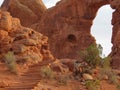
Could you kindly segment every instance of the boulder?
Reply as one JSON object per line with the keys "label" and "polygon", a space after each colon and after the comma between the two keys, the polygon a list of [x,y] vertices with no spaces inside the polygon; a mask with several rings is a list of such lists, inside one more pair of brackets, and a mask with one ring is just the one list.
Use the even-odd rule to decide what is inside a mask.
{"label": "boulder", "polygon": [[93,80],[94,79],[90,74],[84,73],[83,76],[84,79],[87,80]]}
{"label": "boulder", "polygon": [[65,65],[69,68],[69,70],[73,72],[74,70],[74,62],[77,60],[71,59],[60,59],[60,62]]}
{"label": "boulder", "polygon": [[12,28],[12,20],[10,19],[12,19],[9,13],[7,12],[3,12],[2,14],[4,15],[1,15],[0,20],[0,28],[6,30],[11,30]]}
{"label": "boulder", "polygon": [[69,72],[69,68],[65,65],[63,64],[58,60],[57,60],[51,64],[50,63],[50,67],[53,69],[51,70],[62,73],[68,73]]}

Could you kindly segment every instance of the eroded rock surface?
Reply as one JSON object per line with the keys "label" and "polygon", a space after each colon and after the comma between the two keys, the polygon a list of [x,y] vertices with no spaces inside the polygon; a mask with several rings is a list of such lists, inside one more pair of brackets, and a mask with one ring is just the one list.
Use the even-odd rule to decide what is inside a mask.
{"label": "eroded rock surface", "polygon": [[49,52],[48,38],[45,36],[29,28],[28,28],[21,26],[19,19],[15,18],[12,18],[8,12],[4,11],[0,11],[0,60],[4,60],[4,57],[9,51],[14,52],[15,56],[17,60],[18,61],[20,62],[29,61],[35,62],[39,61],[37,62],[44,60],[52,60],[54,59],[50,51]]}
{"label": "eroded rock surface", "polygon": [[[93,19],[94,19],[99,8],[104,5],[109,4],[110,4],[113,9],[115,9],[114,14],[113,12],[113,17],[112,21],[113,27],[112,41],[113,45],[111,56],[112,56],[112,64],[114,67],[115,68],[119,68],[120,66],[120,41],[119,43],[120,36],[119,23],[120,19],[119,15],[120,9],[120,1],[118,0],[62,0],[59,2],[58,2],[56,6],[49,9],[46,9],[46,8],[42,2],[41,0],[33,0],[35,1],[29,0],[5,0],[2,6],[2,8],[8,10],[14,17],[18,17],[25,26],[31,27],[36,30],[49,37],[50,47],[50,48],[54,55],[58,58],[78,58],[79,56],[79,54],[78,54],[80,50],[85,48],[89,46],[90,44],[95,43],[95,41],[94,37],[92,37],[90,33],[90,29],[92,25]],[[8,34],[4,32],[6,36]],[[10,26],[8,25],[6,28],[7,28]],[[38,1],[39,3],[39,4],[37,3]],[[33,3],[33,5],[30,4]]]}
{"label": "eroded rock surface", "polygon": [[4,0],[4,2],[2,6],[2,9],[7,10],[10,12],[13,17],[16,17],[20,19],[22,25],[25,26],[30,26],[32,24],[37,22],[41,17],[42,13],[44,13],[46,10],[46,8],[42,1],[43,0]]}
{"label": "eroded rock surface", "polygon": [[98,9],[103,5],[107,4],[108,2],[104,0],[67,0],[63,0],[59,2],[58,2],[56,6],[49,9],[47,11],[42,17],[42,19],[37,23],[31,26],[31,27],[40,32],[46,35],[50,38],[49,40],[50,44],[50,48],[54,55],[59,58],[70,58],[74,59],[75,58],[79,58],[79,54],[80,50],[85,48],[92,44],[93,43],[95,43],[95,40],[90,33],[90,29],[92,25],[92,22],[96,15]]}
{"label": "eroded rock surface", "polygon": [[111,0],[111,2],[110,3],[112,8],[116,10],[113,12],[112,23],[113,27],[112,40],[113,45],[112,50],[111,57],[112,55],[112,66],[115,68],[120,69],[120,22],[119,24],[120,20],[120,12],[119,14],[120,10],[120,0]]}
{"label": "eroded rock surface", "polygon": [[[85,48],[89,46],[90,44],[95,43],[95,39],[91,36],[90,31],[90,27],[91,29],[92,22],[96,15],[97,10],[101,7],[100,6],[107,4],[109,2],[106,0],[84,0],[60,0],[62,1],[58,2],[56,6],[47,10],[43,8],[45,8],[43,4],[39,4],[39,8],[40,6],[42,9],[37,10],[38,11],[43,10],[43,12],[39,12],[40,16],[41,14],[41,19],[35,24],[32,25],[28,24],[27,26],[31,27],[36,30],[43,34],[44,34],[49,37],[50,48],[53,54],[58,58],[78,58],[80,50]],[[5,1],[9,3],[7,5],[5,4],[2,5],[3,8],[8,8],[8,11],[12,13],[13,16],[18,17],[18,13],[16,16],[16,12],[17,10],[20,14],[22,13],[18,11],[24,10],[22,8],[18,9],[17,7],[21,5],[24,5],[25,6],[34,12],[36,12],[36,10],[31,7],[29,5],[34,2],[34,3],[37,2],[38,1],[42,3],[42,1],[36,0],[35,1],[29,0],[7,0]],[[23,20],[23,18],[20,18],[21,21],[25,23],[29,21],[30,19],[30,21],[34,20],[29,17],[25,18],[24,17],[24,22]],[[29,14],[24,14],[26,15],[21,15],[19,16],[24,16]],[[16,5],[18,2],[20,5]],[[37,7],[33,4],[36,7],[33,7],[37,9]],[[35,17],[32,18],[36,19]],[[27,12],[26,10],[25,13]],[[35,15],[37,15],[36,13]],[[13,2],[10,2],[11,1]]]}

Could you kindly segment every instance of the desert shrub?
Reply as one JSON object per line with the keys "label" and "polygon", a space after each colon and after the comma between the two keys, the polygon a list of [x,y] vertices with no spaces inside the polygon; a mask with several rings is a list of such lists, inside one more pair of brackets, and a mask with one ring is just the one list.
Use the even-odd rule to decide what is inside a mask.
{"label": "desert shrub", "polygon": [[103,57],[102,69],[101,67],[100,74],[101,76],[105,75],[109,76],[108,77],[109,82],[116,85],[118,82],[117,76],[112,70],[110,66],[110,62],[111,58],[109,57],[105,57],[104,59]]}
{"label": "desert shrub", "polygon": [[117,85],[118,83],[117,75],[114,73],[110,67],[106,67],[108,68],[101,68],[100,72],[100,76],[99,79],[102,79],[104,75],[107,75],[108,77],[108,82],[113,84]]}
{"label": "desert shrub", "polygon": [[100,86],[100,81],[98,80],[87,80],[85,83],[86,88],[89,90],[99,90]]}
{"label": "desert shrub", "polygon": [[120,90],[120,84],[117,84],[117,90]]}
{"label": "desert shrub", "polygon": [[113,74],[112,70],[110,66],[110,62],[111,58],[110,57],[107,57],[103,58],[101,65],[100,74],[100,76],[101,80],[103,76],[104,78],[104,75],[107,75],[108,76]]}
{"label": "desert shrub", "polygon": [[105,68],[110,68],[110,65],[111,57],[108,56],[108,57],[103,58],[102,63],[102,67]]}
{"label": "desert shrub", "polygon": [[43,66],[40,71],[41,72],[41,76],[44,78],[50,79],[54,78],[54,74],[55,75],[53,71],[50,67],[44,66]]}
{"label": "desert shrub", "polygon": [[103,75],[108,75],[112,74],[111,68],[101,68],[100,70],[100,74]]}
{"label": "desert shrub", "polygon": [[109,77],[109,82],[116,85],[119,83],[117,77],[118,76],[114,73],[112,73],[108,75]]}
{"label": "desert shrub", "polygon": [[100,65],[101,61],[101,57],[100,56],[102,51],[100,46],[100,44],[98,48],[97,46],[93,44],[91,45],[86,49],[80,52],[80,54],[81,58],[87,62],[91,67],[95,67]]}
{"label": "desert shrub", "polygon": [[17,74],[17,68],[16,63],[16,59],[13,52],[8,52],[5,56],[5,61],[7,66],[10,71],[16,74]]}
{"label": "desert shrub", "polygon": [[60,85],[67,85],[69,77],[65,76],[61,76],[63,75],[59,76],[58,83]]}

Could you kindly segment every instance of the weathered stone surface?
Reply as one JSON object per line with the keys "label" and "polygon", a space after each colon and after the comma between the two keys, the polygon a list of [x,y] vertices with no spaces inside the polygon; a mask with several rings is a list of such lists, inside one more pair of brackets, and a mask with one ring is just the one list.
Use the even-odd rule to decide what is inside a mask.
{"label": "weathered stone surface", "polygon": [[2,6],[2,9],[7,10],[11,13],[11,15],[20,19],[22,25],[25,26],[29,26],[34,23],[38,21],[41,17],[42,13],[46,11],[46,8],[42,1],[43,0],[4,0],[4,2]]}
{"label": "weathered stone surface", "polygon": [[[16,11],[19,11],[17,12],[21,14],[19,17],[21,21],[25,26],[26,24],[30,19],[30,23],[32,21],[35,21],[36,23],[36,19],[33,14],[34,20],[30,17],[25,18],[21,18],[21,16],[24,17],[27,15],[29,15],[29,13],[27,10],[31,10],[35,15],[40,16],[41,14],[41,18],[38,22],[38,23],[31,25],[32,23],[26,25],[29,26],[30,26],[36,30],[48,36],[49,38],[50,48],[53,54],[58,58],[78,58],[79,56],[79,54],[78,54],[80,50],[85,48],[89,46],[91,44],[96,42],[92,36],[91,37],[90,30],[92,23],[93,20],[96,15],[96,13],[100,6],[107,4],[108,2],[104,0],[81,0],[62,0],[54,7],[47,10],[45,8],[42,2],[43,1],[35,0],[36,1],[28,0],[6,0],[6,2],[10,4],[6,4],[4,1],[4,4],[2,6],[3,8],[8,7],[8,10],[13,16],[18,17],[18,14],[16,14]],[[25,13],[25,15],[22,15],[21,12],[21,8],[23,11],[23,7],[19,8],[17,7],[23,5],[28,8],[26,9],[24,7]],[[42,4],[33,4],[31,7],[31,3],[35,3],[39,1]],[[43,11],[39,13],[36,11],[40,10]],[[16,5],[19,3],[21,5]],[[47,11],[44,13],[42,12]],[[34,5],[34,9],[33,7]],[[38,10],[35,10],[36,9]],[[30,15],[31,16],[32,14]]]}
{"label": "weathered stone surface", "polygon": [[[8,51],[14,52],[15,56],[17,60],[17,61],[21,62],[28,61],[26,60],[34,62],[35,61],[39,61],[37,62],[44,60],[53,60],[54,58],[49,50],[48,39],[46,36],[44,36],[41,34],[29,28],[28,28],[21,26],[19,20],[15,18],[12,18],[8,12],[4,11],[0,11],[0,17],[1,15],[0,20],[0,55],[2,55],[2,57],[0,57],[0,60],[3,60],[4,55],[6,55]],[[46,49],[47,53],[43,51],[45,51]]]}
{"label": "weathered stone surface", "polygon": [[[2,16],[1,17],[0,24],[0,28],[4,29],[5,30],[11,30],[12,28],[11,16],[8,14],[10,13],[4,12]],[[5,14],[5,15],[4,16],[4,14]]]}
{"label": "weathered stone surface", "polygon": [[119,14],[120,10],[120,0],[111,0],[110,3],[111,7],[116,10],[113,12],[112,23],[113,27],[112,40],[112,44],[113,44],[111,56],[112,58],[112,64],[113,68],[115,68],[120,69],[120,23],[119,25],[120,19],[120,12]]}
{"label": "weathered stone surface", "polygon": [[53,71],[64,73],[68,73],[69,72],[69,68],[65,65],[60,62],[62,61],[56,60],[55,62],[51,63],[50,67],[51,67]]}
{"label": "weathered stone surface", "polygon": [[4,88],[8,86],[9,86],[6,82],[2,81],[0,81],[0,88]]}
{"label": "weathered stone surface", "polygon": [[[95,39],[91,36],[90,31],[90,29],[92,25],[93,19],[94,19],[99,8],[104,5],[109,4],[110,4],[113,9],[115,9],[115,11],[113,13],[113,17],[112,21],[113,27],[112,41],[113,45],[111,56],[112,56],[112,64],[114,67],[115,68],[120,68],[120,48],[119,39],[120,23],[119,25],[120,17],[120,0],[62,0],[59,2],[58,2],[56,6],[49,9],[46,9],[46,8],[42,2],[41,0],[33,0],[35,1],[29,0],[5,0],[2,6],[2,9],[7,10],[15,17],[18,17],[24,26],[32,27],[34,29],[49,37],[50,47],[51,50],[54,55],[58,58],[69,58],[74,59],[79,57],[79,54],[78,54],[80,50],[85,48],[89,46],[90,44],[95,43]],[[6,25],[6,28],[11,28],[11,25]],[[31,4],[32,2],[32,6]]]}
{"label": "weathered stone surface", "polygon": [[74,68],[75,68],[74,64],[76,60],[74,59],[60,59],[60,62],[68,67],[70,71],[74,72]]}
{"label": "weathered stone surface", "polygon": [[58,58],[69,58],[74,59],[79,58],[79,54],[80,50],[85,48],[89,46],[90,44],[95,43],[95,40],[90,33],[90,29],[92,25],[92,22],[96,15],[97,10],[101,7],[100,6],[107,4],[108,2],[104,0],[67,0],[62,0],[54,7],[47,10],[47,12],[43,14],[42,19],[37,23],[31,26],[31,27],[40,32],[46,35],[50,38],[49,40],[50,44],[50,48],[54,55]]}

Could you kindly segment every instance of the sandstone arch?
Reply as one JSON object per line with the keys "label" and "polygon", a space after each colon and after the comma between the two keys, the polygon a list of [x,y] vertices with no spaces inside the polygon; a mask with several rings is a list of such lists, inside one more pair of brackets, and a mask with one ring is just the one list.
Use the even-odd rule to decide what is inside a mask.
{"label": "sandstone arch", "polygon": [[[104,5],[108,4],[112,5],[110,6],[115,9],[115,12],[113,13],[113,17],[112,21],[113,27],[112,41],[113,45],[111,56],[112,56],[112,64],[114,67],[115,68],[120,68],[120,35],[119,37],[120,29],[120,23],[119,25],[120,17],[120,12],[119,14],[120,8],[120,0],[61,0],[56,6],[49,9],[45,9],[45,8],[41,3],[40,5],[42,8],[43,12],[41,12],[39,21],[37,21],[36,15],[38,14],[34,13],[33,17],[34,16],[32,20],[36,19],[35,20],[34,22],[27,24],[25,22],[25,26],[27,26],[33,28],[38,31],[48,36],[49,38],[49,39],[51,50],[56,57],[61,58],[78,58],[79,56],[77,53],[82,49],[86,48],[87,47],[92,43],[96,43],[95,42],[94,36],[93,38],[90,33],[90,29],[92,25],[92,22],[96,15],[96,13],[100,7]],[[76,36],[76,39],[77,43],[73,43],[66,41],[67,36],[69,35],[72,34]],[[28,23],[28,21],[32,18],[24,19],[26,18],[23,19],[24,16],[24,14],[21,14],[23,17],[20,17],[21,22],[22,20],[24,20],[23,23],[24,25],[24,21]],[[15,5],[11,6],[10,4],[8,5],[4,5],[1,7],[6,7],[10,8],[11,7],[17,8]],[[17,16],[14,11],[8,9],[8,11],[14,14],[14,17],[18,17]],[[25,1],[27,0],[14,0],[13,4],[17,2]],[[42,4],[42,1],[41,0],[37,0],[40,1]],[[25,7],[28,6],[24,4]],[[22,13],[20,12],[19,12],[17,13]]]}
{"label": "sandstone arch", "polygon": [[[62,1],[58,3],[55,7],[48,9],[47,11],[39,22],[33,25],[32,24],[32,29],[33,28],[42,33],[46,35],[50,38],[49,41],[51,44],[51,49],[54,55],[59,58],[77,58],[79,57],[78,53],[80,50],[85,48],[89,46],[90,44],[95,43],[95,41],[94,37],[92,37],[90,33],[90,29],[92,25],[92,22],[96,15],[97,10],[102,6],[107,4],[109,3],[108,1],[100,0],[80,0],[62,0]],[[67,40],[65,39],[70,35],[75,35],[76,39],[76,43],[72,42],[70,42]],[[58,38],[57,40],[55,39]],[[51,22],[52,20],[52,24]]]}

